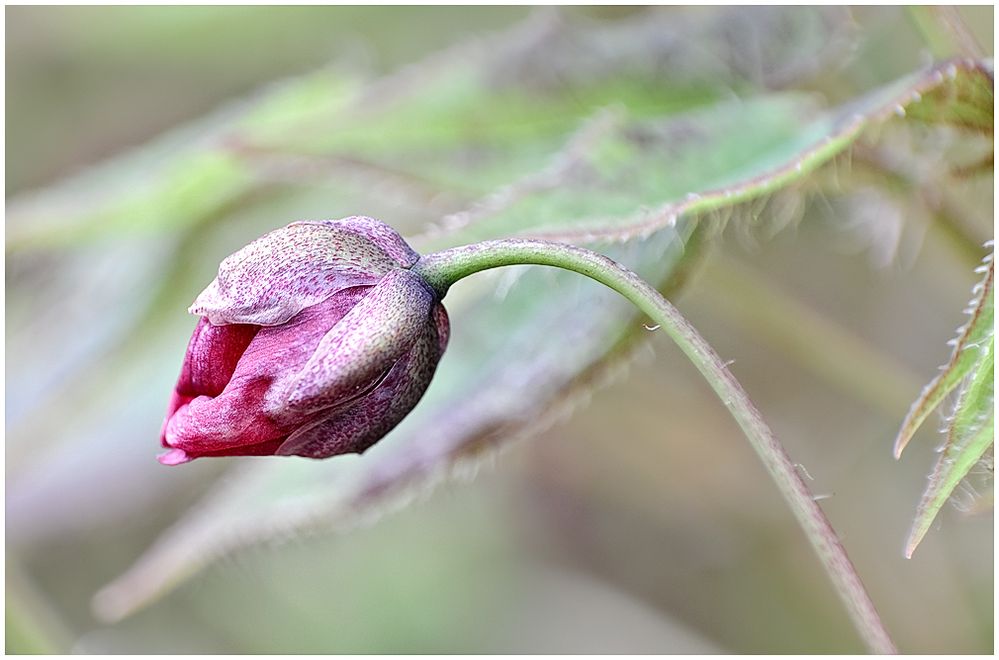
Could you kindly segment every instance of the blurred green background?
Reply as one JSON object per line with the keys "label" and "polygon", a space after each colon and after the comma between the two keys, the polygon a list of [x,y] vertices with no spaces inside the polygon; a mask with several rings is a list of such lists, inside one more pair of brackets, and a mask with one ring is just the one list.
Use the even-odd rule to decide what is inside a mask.
{"label": "blurred green background", "polygon": [[[661,335],[639,351],[629,367],[555,425],[495,456],[473,481],[446,483],[402,510],[345,533],[297,534],[230,554],[146,609],[117,623],[103,623],[91,612],[92,595],[124,571],[235,462],[200,462],[172,471],[155,464],[156,432],[192,323],[183,310],[225,255],[262,232],[323,208],[339,209],[336,188],[316,194],[252,198],[218,211],[211,224],[190,233],[39,239],[20,224],[15,245],[8,225],[6,281],[7,311],[7,652],[157,653],[210,652],[854,652],[862,650],[825,576],[764,470],[708,387]],[[987,653],[993,646],[993,528],[991,511],[972,516],[950,508],[911,560],[902,558],[903,542],[940,437],[925,428],[899,463],[891,459],[891,442],[909,403],[942,363],[975,277],[974,241],[991,237],[992,175],[960,183],[965,241],[934,223],[903,216],[870,185],[870,204],[849,216],[836,204],[808,204],[791,228],[770,235],[729,226],[692,269],[678,304],[723,357],[808,475],[902,651]],[[57,181],[207,114],[224,122],[229,101],[254,98],[275,81],[328,65],[346,79],[368,82],[431,57],[461,57],[447,48],[505,30],[528,32],[549,14],[526,8],[73,8],[7,8],[7,203],[28,204]],[[707,99],[790,88],[838,104],[923,66],[934,56],[905,8],[865,8],[829,15],[821,33],[798,34],[779,11],[715,8],[694,13],[730,43],[746,68],[735,72],[722,52],[663,42],[664,62],[690,67],[676,107],[695,107]],[[645,20],[648,9],[591,8],[561,12],[595,32]],[[547,103],[541,60],[527,59],[495,80]],[[891,373],[860,375],[864,390],[836,375],[837,350],[868,357]],[[764,28],[816,52],[799,62],[768,59]],[[961,10],[979,43],[992,55],[992,7]],[[67,208],[101,193],[100,178],[82,180],[61,203]],[[962,493],[961,508],[975,510],[990,474],[980,474]],[[431,213],[382,218],[415,235]],[[619,43],[609,39],[594,61],[615,61]],[[682,10],[660,10],[654,19],[667,27]],[[149,265],[169,252],[169,270]],[[449,208],[447,200],[430,198],[427,208]]]}

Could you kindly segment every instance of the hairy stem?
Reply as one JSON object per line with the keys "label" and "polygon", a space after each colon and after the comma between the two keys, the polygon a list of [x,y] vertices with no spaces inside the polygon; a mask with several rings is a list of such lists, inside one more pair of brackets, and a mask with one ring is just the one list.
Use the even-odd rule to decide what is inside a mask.
{"label": "hairy stem", "polygon": [[585,275],[619,292],[646,314],[670,336],[704,376],[738,423],[761,459],[810,540],[869,651],[881,654],[895,653],[896,649],[858,575],[831,525],[809,491],[792,462],[745,392],[716,353],[670,302],[637,275],[603,255],[571,245],[545,241],[512,239],[485,242],[447,250],[423,257],[413,268],[443,297],[453,283],[473,273],[502,266],[531,264],[559,267]]}

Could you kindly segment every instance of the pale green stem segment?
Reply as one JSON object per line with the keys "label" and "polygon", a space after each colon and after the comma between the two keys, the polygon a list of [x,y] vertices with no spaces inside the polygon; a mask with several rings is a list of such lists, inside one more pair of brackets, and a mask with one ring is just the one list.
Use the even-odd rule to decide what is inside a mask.
{"label": "pale green stem segment", "polygon": [[738,423],[761,459],[810,540],[869,651],[880,654],[891,654],[897,651],[859,577],[832,527],[805,484],[794,465],[745,392],[716,353],[670,302],[637,275],[607,257],[585,249],[565,244],[529,239],[511,239],[485,242],[451,249],[423,257],[413,268],[443,297],[453,283],[476,272],[508,265],[546,265],[578,272],[612,288],[634,303],[670,336],[704,376]]}

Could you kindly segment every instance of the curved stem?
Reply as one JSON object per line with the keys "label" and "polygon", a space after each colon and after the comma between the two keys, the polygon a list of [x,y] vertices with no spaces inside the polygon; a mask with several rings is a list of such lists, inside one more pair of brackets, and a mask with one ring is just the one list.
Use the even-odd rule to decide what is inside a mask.
{"label": "curved stem", "polygon": [[531,264],[552,266],[578,272],[612,288],[634,303],[670,336],[704,376],[738,423],[761,459],[810,540],[869,651],[881,654],[897,652],[858,575],[831,525],[805,485],[794,465],[745,392],[716,353],[670,302],[637,275],[603,255],[570,245],[545,241],[512,239],[492,241],[451,249],[423,257],[413,268],[443,297],[453,283],[476,272],[502,266]]}

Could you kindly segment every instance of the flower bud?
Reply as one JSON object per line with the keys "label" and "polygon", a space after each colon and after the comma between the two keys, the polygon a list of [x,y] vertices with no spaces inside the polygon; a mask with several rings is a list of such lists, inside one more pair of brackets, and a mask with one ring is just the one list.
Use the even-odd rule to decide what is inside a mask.
{"label": "flower bud", "polygon": [[420,258],[393,229],[375,219],[357,216],[334,221],[294,223],[264,236],[222,261],[218,276],[196,300],[189,311],[202,316],[191,339],[161,434],[161,444],[169,449],[158,460],[171,466],[204,456],[263,455],[296,455],[318,458],[364,451],[396,426],[418,402],[428,386],[448,341],[448,317],[435,291],[410,269]]}

